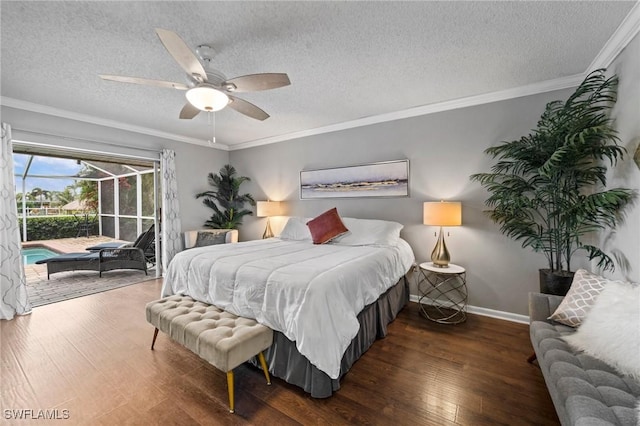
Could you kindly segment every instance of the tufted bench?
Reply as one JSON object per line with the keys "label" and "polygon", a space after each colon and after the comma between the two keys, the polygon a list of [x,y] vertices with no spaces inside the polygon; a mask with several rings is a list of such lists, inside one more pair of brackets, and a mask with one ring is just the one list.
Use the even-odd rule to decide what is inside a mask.
{"label": "tufted bench", "polygon": [[537,359],[560,421],[562,425],[612,425],[635,426],[640,425],[635,407],[640,397],[640,382],[632,377],[623,375],[607,364],[587,354],[573,350],[561,337],[576,331],[572,328],[547,319],[560,304],[563,297],[537,293],[529,293],[530,335]]}
{"label": "tufted bench", "polygon": [[154,333],[151,349],[153,350],[159,329],[168,334],[171,338],[227,374],[227,380],[230,412],[234,413],[234,380],[233,369],[257,355],[267,380],[267,384],[271,384],[266,362],[262,352],[272,344],[273,331],[251,319],[236,316],[211,305],[198,301],[186,296],[175,295],[151,302],[146,305],[146,320],[156,327]]}

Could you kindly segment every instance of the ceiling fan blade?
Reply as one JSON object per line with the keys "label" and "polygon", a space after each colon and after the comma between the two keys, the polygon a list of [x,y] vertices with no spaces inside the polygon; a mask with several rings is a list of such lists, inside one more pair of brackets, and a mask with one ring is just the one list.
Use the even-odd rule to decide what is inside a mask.
{"label": "ceiling fan blade", "polygon": [[262,121],[269,118],[269,114],[264,111],[253,104],[249,102],[239,98],[232,96],[228,96],[231,100],[228,105],[231,108],[243,114],[255,119]]}
{"label": "ceiling fan blade", "polygon": [[255,74],[242,76],[233,78],[223,83],[223,87],[230,85],[234,85],[227,89],[228,90],[234,92],[246,92],[259,91],[273,89],[289,85],[291,84],[288,75],[285,73],[263,73],[259,74]]}
{"label": "ceiling fan blade", "polygon": [[186,84],[165,81],[142,78],[121,76],[111,75],[99,75],[103,80],[107,80],[119,82],[136,84],[166,88],[172,88],[180,90],[188,90],[189,88]]}
{"label": "ceiling fan blade", "polygon": [[201,111],[188,102],[184,105],[184,106],[180,112],[179,117],[181,119],[191,119],[198,115]]}
{"label": "ceiling fan blade", "polygon": [[205,70],[194,54],[179,35],[174,32],[164,29],[156,28],[156,32],[162,43],[169,53],[174,59],[186,72],[197,80],[206,82],[207,78]]}

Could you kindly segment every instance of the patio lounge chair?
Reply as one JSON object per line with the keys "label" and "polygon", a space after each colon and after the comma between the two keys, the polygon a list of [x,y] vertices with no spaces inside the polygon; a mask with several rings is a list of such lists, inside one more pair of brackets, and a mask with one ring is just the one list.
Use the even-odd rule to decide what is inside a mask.
{"label": "patio lounge chair", "polygon": [[51,274],[65,271],[88,270],[98,271],[101,278],[102,272],[107,271],[121,269],[132,269],[143,270],[147,276],[147,260],[144,249],[148,247],[154,239],[155,235],[153,226],[147,231],[130,247],[103,248],[95,252],[72,253],[65,254],[37,261],[36,264],[47,264],[47,275],[49,280]]}
{"label": "patio lounge chair", "polygon": [[138,247],[142,248],[148,263],[155,265],[156,260],[155,245],[155,226],[151,225],[149,229],[138,236],[134,243],[124,242],[108,242],[95,245],[86,248],[87,251],[94,252],[98,252],[103,249],[111,249],[127,247]]}

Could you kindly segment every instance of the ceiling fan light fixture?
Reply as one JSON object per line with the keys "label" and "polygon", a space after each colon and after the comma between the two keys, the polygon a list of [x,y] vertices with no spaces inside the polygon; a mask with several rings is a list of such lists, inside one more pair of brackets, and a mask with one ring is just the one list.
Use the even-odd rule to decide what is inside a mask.
{"label": "ceiling fan light fixture", "polygon": [[224,108],[229,102],[229,97],[224,93],[210,86],[202,85],[204,86],[199,86],[189,89],[186,93],[187,100],[195,107],[203,111],[218,111]]}

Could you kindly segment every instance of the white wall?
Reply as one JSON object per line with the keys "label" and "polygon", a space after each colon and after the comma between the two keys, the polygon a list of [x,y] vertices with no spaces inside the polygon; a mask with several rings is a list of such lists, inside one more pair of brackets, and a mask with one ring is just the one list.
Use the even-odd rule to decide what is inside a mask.
{"label": "white wall", "polygon": [[[202,228],[203,224],[211,216],[211,210],[194,197],[196,193],[209,189],[206,178],[209,172],[218,172],[221,167],[229,162],[228,152],[207,147],[164,139],[107,127],[1,106],[2,120],[12,126],[14,139],[78,149],[86,149],[123,155],[159,158],[159,153],[163,148],[176,150],[176,164],[182,224],[182,229],[186,230]],[[79,140],[35,135],[31,132],[88,140],[97,142],[83,142]]]}

